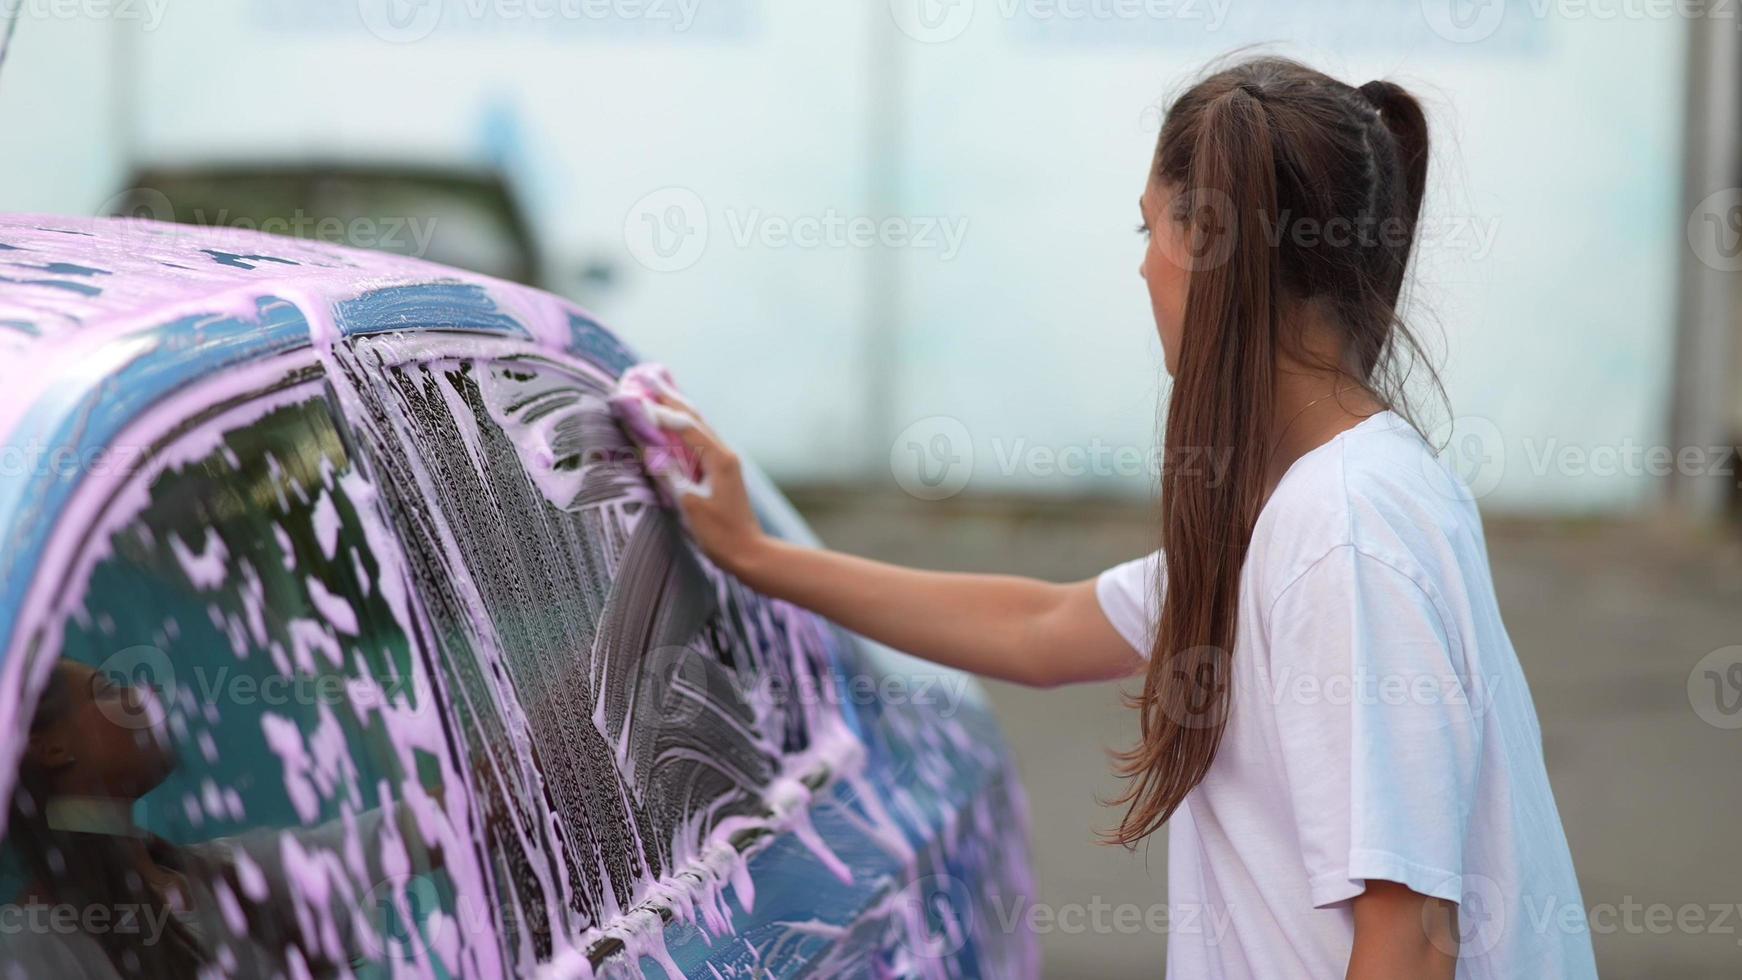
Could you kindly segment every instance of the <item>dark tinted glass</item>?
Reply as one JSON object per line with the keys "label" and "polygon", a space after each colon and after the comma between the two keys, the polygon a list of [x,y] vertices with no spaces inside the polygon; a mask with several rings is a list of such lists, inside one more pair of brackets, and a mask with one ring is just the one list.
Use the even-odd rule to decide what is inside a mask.
{"label": "dark tinted glass", "polygon": [[394,964],[417,964],[434,975],[471,974],[496,955],[489,921],[463,935],[452,928],[459,907],[484,908],[482,900],[459,902],[448,858],[471,860],[468,849],[456,848],[441,806],[457,776],[447,755],[421,655],[406,629],[408,588],[375,512],[375,491],[356,468],[320,387],[307,386],[272,403],[197,424],[157,456],[174,462],[141,475],[112,505],[137,511],[90,543],[100,554],[81,588],[84,601],[64,625],[44,696],[36,709],[6,834],[4,886],[11,928],[0,929],[0,958],[32,977],[195,976],[390,975]]}

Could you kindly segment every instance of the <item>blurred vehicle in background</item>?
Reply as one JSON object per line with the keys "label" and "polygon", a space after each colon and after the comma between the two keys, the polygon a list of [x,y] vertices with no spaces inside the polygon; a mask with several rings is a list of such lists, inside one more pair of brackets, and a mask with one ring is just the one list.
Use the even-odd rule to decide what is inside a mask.
{"label": "blurred vehicle in background", "polygon": [[[137,221],[0,218],[0,420],[8,454],[0,478],[0,747],[0,798],[10,802],[0,861],[0,897],[10,921],[0,958],[34,976],[404,976],[1030,976],[1038,968],[1032,936],[1001,909],[1031,895],[1023,799],[996,725],[971,679],[859,641],[810,614],[752,593],[702,559],[666,510],[604,400],[635,355],[585,312],[543,292],[419,261],[248,232]],[[803,539],[810,532],[760,476],[755,505],[772,532]],[[505,218],[499,232],[504,267],[524,257]],[[455,200],[489,200],[487,190],[443,186]]]}
{"label": "blurred vehicle in background", "polygon": [[110,216],[139,217],[199,226],[232,227],[387,251],[534,286],[541,285],[537,246],[520,206],[499,172],[411,165],[400,166],[294,165],[272,164],[143,169],[132,176],[128,190],[109,201]]}

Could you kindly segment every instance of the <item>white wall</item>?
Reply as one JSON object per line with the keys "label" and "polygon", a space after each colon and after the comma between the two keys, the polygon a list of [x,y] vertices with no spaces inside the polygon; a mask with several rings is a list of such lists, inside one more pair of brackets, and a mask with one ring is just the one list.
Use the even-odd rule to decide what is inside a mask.
{"label": "white wall", "polygon": [[[954,38],[911,46],[903,177],[914,212],[950,211],[971,217],[970,245],[954,264],[909,256],[908,302],[900,319],[904,364],[899,411],[906,421],[939,415],[961,419],[974,440],[974,487],[1031,488],[1046,457],[1008,473],[1014,447],[1149,446],[1156,428],[1154,394],[1165,386],[1137,268],[1143,245],[1131,231],[1164,96],[1208,59],[1235,46],[1263,42],[1357,84],[1377,76],[1395,78],[1429,99],[1435,154],[1415,323],[1442,349],[1451,405],[1475,440],[1457,439],[1466,470],[1494,508],[1539,511],[1611,510],[1640,504],[1658,490],[1654,478],[1586,476],[1577,466],[1542,463],[1558,447],[1662,446],[1666,437],[1676,267],[1684,220],[1677,214],[1684,25],[1676,20],[1529,19],[1515,3],[1495,35],[1477,43],[1452,43],[1433,33],[1416,3],[1243,3],[1215,30],[1200,20],[1090,22],[1003,15],[1009,0],[981,0]],[[1104,465],[1102,477],[1039,479],[1046,489],[1076,490],[1093,483],[1144,493],[1150,482]]]}
{"label": "white wall", "polygon": [[[588,300],[640,348],[669,361],[682,380],[776,472],[844,478],[856,463],[837,435],[862,425],[863,399],[853,398],[855,342],[861,319],[861,256],[843,250],[736,248],[734,218],[800,216],[860,207],[869,152],[863,130],[865,14],[847,15],[798,0],[704,4],[688,29],[657,19],[678,6],[649,7],[642,21],[536,20],[515,5],[476,19],[464,0],[434,5],[447,16],[422,39],[385,42],[355,21],[356,1],[314,8],[212,1],[178,7],[145,46],[142,92],[149,93],[142,156],[155,160],[265,157],[445,161],[501,165],[525,197],[557,284],[588,262],[607,261],[618,271],[618,287]],[[673,269],[646,247],[649,221],[677,206],[684,226],[661,231],[677,250]]]}
{"label": "white wall", "polygon": [[[618,270],[616,285],[584,298],[649,354],[662,358],[744,447],[783,480],[891,479],[891,450],[943,463],[972,447],[971,490],[1147,495],[1154,480],[1129,466],[1151,445],[1164,378],[1139,279],[1136,205],[1165,95],[1215,53],[1262,40],[1356,82],[1385,74],[1429,98],[1437,149],[1416,322],[1449,346],[1445,376],[1470,459],[1504,460],[1470,472],[1494,509],[1566,512],[1626,510],[1652,498],[1660,482],[1648,476],[1601,476],[1543,457],[1559,449],[1662,445],[1666,437],[1675,265],[1683,244],[1678,188],[1684,26],[1679,20],[1531,14],[1539,5],[1511,4],[1493,35],[1461,44],[1435,33],[1436,3],[1126,0],[885,0],[863,5],[784,0],[667,0],[608,20],[532,17],[539,0],[426,0],[397,34],[370,0],[125,0],[75,0],[83,16],[53,16],[51,0],[29,0],[12,62],[0,76],[0,207],[91,213],[120,188],[130,165],[243,160],[420,161],[502,166],[526,200],[558,288],[579,289],[573,271],[602,260]],[[882,218],[887,207],[920,242],[890,250],[853,239],[847,219]],[[1049,17],[1090,6],[1101,11],[1157,9],[1167,16]],[[1081,472],[1059,474],[1043,454],[1082,451]],[[1647,8],[1595,0],[1573,12]]]}
{"label": "white wall", "polygon": [[12,47],[0,72],[0,207],[7,211],[92,214],[123,178],[123,148],[115,126],[113,92],[118,76],[112,19],[32,11],[21,11]]}

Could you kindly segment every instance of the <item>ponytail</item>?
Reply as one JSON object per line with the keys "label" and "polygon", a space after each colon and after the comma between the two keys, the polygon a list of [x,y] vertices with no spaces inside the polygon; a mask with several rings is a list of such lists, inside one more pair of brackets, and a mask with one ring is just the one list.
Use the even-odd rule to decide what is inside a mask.
{"label": "ponytail", "polygon": [[1429,143],[1427,121],[1419,101],[1400,86],[1390,81],[1376,80],[1361,86],[1360,90],[1380,113],[1381,119],[1395,141],[1406,190],[1406,214],[1413,225],[1418,219],[1425,192],[1429,155]]}
{"label": "ponytail", "polygon": [[1425,194],[1429,154],[1427,122],[1420,103],[1402,87],[1390,81],[1375,80],[1362,85],[1358,90],[1377,112],[1394,148],[1402,196],[1395,209],[1407,224],[1406,245],[1398,251],[1387,285],[1389,299],[1395,304],[1401,289]]}
{"label": "ponytail", "polygon": [[[1253,526],[1262,503],[1283,284],[1277,251],[1266,235],[1278,220],[1278,194],[1270,121],[1260,92],[1236,85],[1207,105],[1189,163],[1185,203],[1194,240],[1206,242],[1209,260],[1193,268],[1184,314],[1179,364],[1166,425],[1162,497],[1168,589],[1141,696],[1127,699],[1140,713],[1140,744],[1115,756],[1117,770],[1130,781],[1115,803],[1128,809],[1110,840],[1130,847],[1163,825],[1207,772],[1217,752],[1226,725],[1241,569]],[[1231,452],[1227,465],[1204,465],[1203,450]]]}

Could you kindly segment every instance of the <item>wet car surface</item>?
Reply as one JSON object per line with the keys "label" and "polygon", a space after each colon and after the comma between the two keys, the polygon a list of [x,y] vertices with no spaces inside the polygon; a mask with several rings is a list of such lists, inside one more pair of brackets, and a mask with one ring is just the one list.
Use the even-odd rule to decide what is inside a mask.
{"label": "wet car surface", "polygon": [[[1014,910],[1031,900],[1023,800],[996,726],[970,679],[864,642],[797,608],[756,595],[705,561],[660,501],[605,399],[637,354],[585,312],[536,290],[403,258],[255,234],[133,221],[0,217],[0,573],[0,792],[10,803],[0,865],[0,900],[19,926],[0,935],[0,963],[31,976],[719,976],[1028,976],[1037,970],[1033,940]],[[809,532],[771,485],[753,473],[756,508],[770,530],[802,541]]]}

